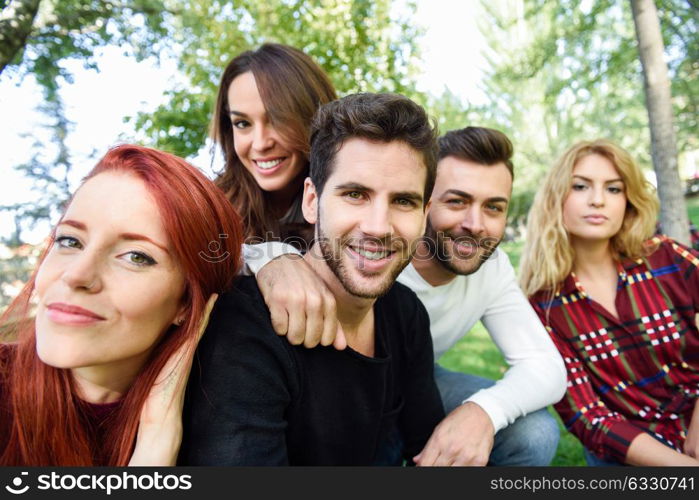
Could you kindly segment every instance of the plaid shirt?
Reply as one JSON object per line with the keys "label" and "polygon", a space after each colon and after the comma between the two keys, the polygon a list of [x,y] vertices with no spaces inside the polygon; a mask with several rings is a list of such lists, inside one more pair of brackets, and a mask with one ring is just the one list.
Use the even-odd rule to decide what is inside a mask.
{"label": "plaid shirt", "polygon": [[560,291],[551,302],[544,291],[536,294],[529,299],[564,359],[568,376],[567,393],[555,407],[567,428],[577,436],[587,448],[599,457],[623,462],[631,442],[640,432],[646,432],[670,447],[682,451],[695,402],[699,396],[699,335],[695,315],[699,309],[699,253],[665,237],[653,238],[660,245],[656,251],[646,258],[636,260],[624,259],[618,264],[619,274],[615,303],[619,318],[615,317],[588,296],[573,273],[566,278]]}

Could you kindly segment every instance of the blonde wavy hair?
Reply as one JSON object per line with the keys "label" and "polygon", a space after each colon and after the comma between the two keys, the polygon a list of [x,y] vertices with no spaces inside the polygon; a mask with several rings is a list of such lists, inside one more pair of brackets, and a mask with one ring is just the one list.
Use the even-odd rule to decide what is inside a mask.
{"label": "blonde wavy hair", "polygon": [[626,150],[606,139],[598,139],[593,141],[584,141],[576,143],[565,152],[546,175],[536,195],[528,216],[527,235],[520,270],[520,284],[527,297],[541,291],[547,291],[553,296],[558,290],[565,277],[572,271],[575,254],[570,242],[568,233],[563,223],[563,205],[571,189],[573,170],[578,161],[589,155],[597,154],[610,160],[615,167],[624,183],[627,202],[622,228],[611,238],[611,245],[616,257],[624,256],[636,259],[649,252],[647,241],[654,233],[659,209],[659,203],[653,186],[646,180],[638,166]]}

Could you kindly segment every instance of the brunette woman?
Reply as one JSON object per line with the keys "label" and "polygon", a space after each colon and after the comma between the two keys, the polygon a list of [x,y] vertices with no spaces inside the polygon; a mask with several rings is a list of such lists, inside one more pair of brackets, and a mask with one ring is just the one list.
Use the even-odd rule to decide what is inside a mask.
{"label": "brunette woman", "polygon": [[588,463],[596,465],[626,464],[635,465],[699,465],[699,334],[695,316],[699,310],[699,253],[666,237],[652,237],[656,223],[658,203],[653,189],[628,153],[607,140],[578,143],[567,150],[547,175],[535,199],[530,215],[522,266],[521,285],[564,358],[568,374],[568,391],[556,408],[567,428],[583,442]]}
{"label": "brunette woman", "polygon": [[181,417],[184,387],[196,346],[215,295],[226,289],[237,271],[242,235],[239,219],[230,203],[213,183],[181,158],[148,148],[126,145],[112,149],[102,158],[75,194],[51,236],[35,273],[3,316],[2,329],[17,341],[0,345],[0,464],[21,466],[134,465],[174,465],[181,438]]}
{"label": "brunette woman", "polygon": [[344,336],[338,329],[334,298],[325,285],[303,260],[298,259],[298,251],[307,249],[313,234],[312,227],[305,222],[301,210],[302,183],[308,174],[309,133],[312,117],[320,106],[337,98],[332,84],[321,68],[308,56],[298,49],[280,44],[268,43],[253,51],[246,51],[231,60],[222,76],[211,126],[211,136],[221,148],[225,164],[224,170],[216,182],[224,190],[243,220],[245,240],[243,272],[256,275],[257,282],[270,310],[273,325],[278,334],[286,335],[291,343],[312,347],[320,343],[342,348],[346,345]]}
{"label": "brunette woman", "polygon": [[336,93],[328,77],[312,59],[301,51],[285,45],[269,43],[253,51],[247,51],[235,57],[227,66],[222,76],[212,123],[212,138],[221,146],[226,167],[216,182],[226,193],[243,219],[245,236],[249,242],[259,242],[300,235],[299,231],[306,227],[300,208],[303,181],[308,174],[309,133],[311,119],[320,106],[335,99]]}

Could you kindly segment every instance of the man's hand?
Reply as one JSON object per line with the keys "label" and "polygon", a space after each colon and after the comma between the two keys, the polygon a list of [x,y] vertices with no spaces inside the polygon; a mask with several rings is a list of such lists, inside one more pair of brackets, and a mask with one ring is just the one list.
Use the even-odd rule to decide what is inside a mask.
{"label": "man's hand", "polygon": [[699,402],[695,402],[695,405],[693,413],[688,429],[687,435],[684,446],[684,453],[696,459],[699,459]]}
{"label": "man's hand", "polygon": [[487,413],[478,405],[472,402],[466,402],[451,412],[434,430],[424,449],[413,459],[418,466],[482,466],[487,464],[494,441],[494,428],[491,420]]}
{"label": "man's hand", "polygon": [[270,312],[272,324],[277,334],[287,336],[289,342],[294,345],[302,344],[310,349],[320,344],[325,346],[332,345],[337,349],[343,349],[348,345],[337,319],[335,298],[313,269],[297,254],[285,254],[267,263],[256,275],[258,285]]}

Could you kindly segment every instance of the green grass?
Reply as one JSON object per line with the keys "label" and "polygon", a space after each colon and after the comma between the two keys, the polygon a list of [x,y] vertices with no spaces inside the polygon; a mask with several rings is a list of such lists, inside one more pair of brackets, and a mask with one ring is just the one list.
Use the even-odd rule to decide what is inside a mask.
{"label": "green grass", "polygon": [[699,227],[699,195],[696,195],[690,198],[686,198],[686,202],[689,216],[690,219],[696,227]]}
{"label": "green grass", "polygon": [[[496,380],[502,378],[507,366],[502,356],[480,321],[473,329],[440,359],[440,364],[448,369],[474,374]],[[550,413],[557,419],[561,433],[557,453],[552,462],[553,466],[584,466],[583,448],[578,439],[565,430],[557,414],[553,409],[549,408]],[[508,242],[501,245],[502,249],[509,255],[514,267],[518,268],[523,242]]]}

